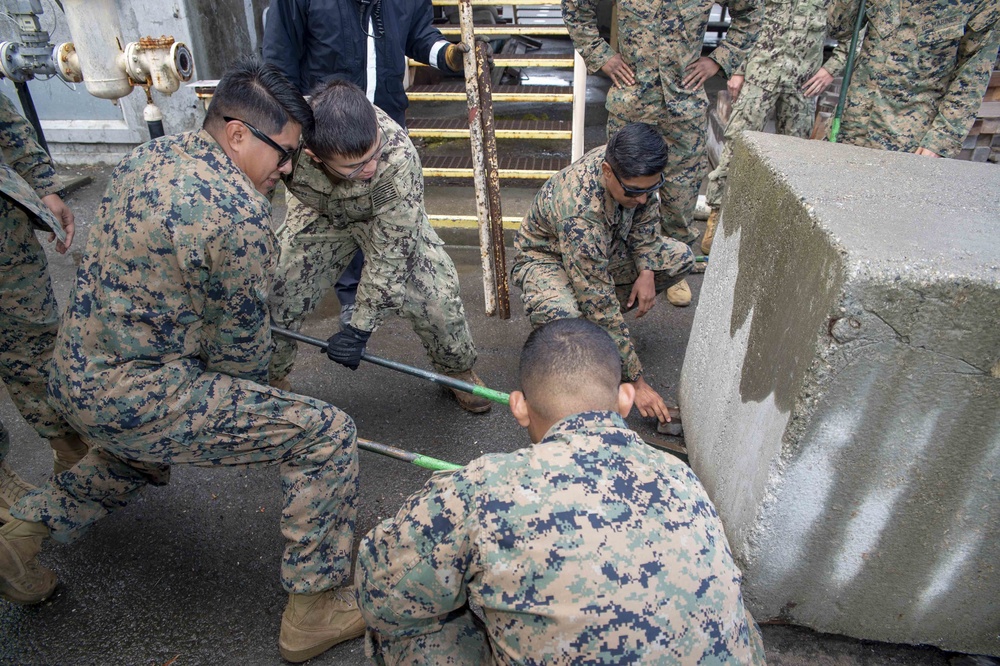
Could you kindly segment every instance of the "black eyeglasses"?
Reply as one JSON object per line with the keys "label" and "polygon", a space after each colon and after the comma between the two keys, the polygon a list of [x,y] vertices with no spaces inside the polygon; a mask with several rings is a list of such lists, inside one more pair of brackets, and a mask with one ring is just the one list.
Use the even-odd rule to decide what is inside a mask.
{"label": "black eyeglasses", "polygon": [[232,122],[234,121],[242,123],[254,136],[274,149],[278,152],[279,156],[277,164],[277,168],[284,166],[293,156],[297,149],[289,150],[282,147],[271,138],[247,122],[237,118],[224,116],[225,122]]}
{"label": "black eyeglasses", "polygon": [[338,170],[321,158],[319,158],[323,165],[337,176],[346,180],[351,180],[369,164],[373,161],[377,161],[381,156],[384,149],[387,143],[387,139],[384,136],[373,153],[348,174],[344,174]]}
{"label": "black eyeglasses", "polygon": [[648,188],[635,188],[625,185],[620,177],[611,163],[606,161],[608,165],[619,184],[622,188],[625,196],[632,198],[636,198],[656,191],[664,185],[665,181],[665,175],[661,172],[659,181],[654,185]]}

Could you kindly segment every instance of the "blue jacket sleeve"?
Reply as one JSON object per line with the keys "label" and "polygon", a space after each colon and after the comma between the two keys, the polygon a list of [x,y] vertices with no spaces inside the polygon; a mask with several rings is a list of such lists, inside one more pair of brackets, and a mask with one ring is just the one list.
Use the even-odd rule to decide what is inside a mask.
{"label": "blue jacket sleeve", "polygon": [[438,64],[429,62],[430,52],[435,43],[446,38],[432,23],[433,17],[433,10],[430,0],[407,0],[416,4],[411,25],[407,37],[405,52],[407,56],[425,64]]}
{"label": "blue jacket sleeve", "polygon": [[302,61],[306,35],[309,0],[273,0],[268,11],[264,31],[262,51],[265,62],[277,66],[301,93],[306,94],[303,88],[304,83],[300,65]]}

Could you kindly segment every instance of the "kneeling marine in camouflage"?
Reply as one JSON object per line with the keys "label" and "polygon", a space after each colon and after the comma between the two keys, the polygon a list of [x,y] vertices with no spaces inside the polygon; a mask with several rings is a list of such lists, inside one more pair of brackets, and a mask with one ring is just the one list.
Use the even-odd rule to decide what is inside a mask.
{"label": "kneeling marine in camouflage", "polygon": [[525,310],[534,327],[560,318],[583,317],[603,327],[617,343],[622,359],[622,380],[635,384],[637,408],[643,416],[655,416],[663,423],[671,420],[661,396],[646,382],[623,313],[637,307],[637,319],[654,307],[656,295],[682,280],[693,266],[693,254],[685,244],[659,234],[660,214],[656,191],[662,184],[661,174],[668,149],[654,126],[643,123],[631,123],[611,137],[607,146],[594,149],[547,181],[537,195],[516,236],[512,280],[521,290]]}
{"label": "kneeling marine in camouflage", "polygon": [[329,404],[269,387],[270,325],[265,304],[277,249],[266,192],[275,186],[312,115],[300,94],[273,68],[247,59],[220,80],[202,130],[169,136],[139,146],[115,170],[90,235],[55,349],[48,392],[53,404],[95,447],[74,468],[57,476],[10,508],[17,519],[0,529],[0,596],[21,604],[47,599],[56,585],[55,574],[34,561],[45,537],[68,543],[113,510],[123,507],[146,485],[167,483],[171,465],[279,465],[284,500],[280,528],[286,540],[280,580],[289,595],[278,644],[284,658],[300,662],[363,632],[363,622],[349,586],[357,491],[357,459],[354,424],[348,415]]}
{"label": "kneeling marine in camouflage", "polygon": [[[438,371],[468,382],[482,384],[472,369],[477,357],[461,299],[456,269],[430,225],[424,207],[423,176],[418,155],[405,130],[369,102],[361,90],[347,81],[334,80],[311,98],[316,127],[306,137],[306,147],[285,182],[290,193],[287,216],[278,233],[281,250],[275,286],[270,302],[272,319],[279,325],[296,331],[336,281],[360,248],[366,259],[357,292],[356,305],[349,323],[329,339],[327,352],[331,359],[356,370],[369,338],[390,311],[398,311],[410,322]],[[271,368],[272,381],[283,381],[293,366],[297,345],[288,339],[276,339]],[[490,401],[458,390],[453,392],[461,407],[475,413],[490,411]]]}
{"label": "kneeling marine in camouflage", "polygon": [[526,428],[533,446],[513,453],[486,455],[455,472],[435,474],[394,518],[384,521],[360,542],[355,583],[367,626],[368,653],[380,664],[625,664],[629,663],[764,664],[764,654],[759,631],[743,604],[740,572],[734,562],[720,520],[704,488],[686,465],[644,443],[621,419],[631,409],[633,386],[619,383],[620,359],[615,344],[602,329],[583,319],[566,319],[547,324],[530,334],[520,358],[520,390],[511,394],[510,407],[519,424]]}

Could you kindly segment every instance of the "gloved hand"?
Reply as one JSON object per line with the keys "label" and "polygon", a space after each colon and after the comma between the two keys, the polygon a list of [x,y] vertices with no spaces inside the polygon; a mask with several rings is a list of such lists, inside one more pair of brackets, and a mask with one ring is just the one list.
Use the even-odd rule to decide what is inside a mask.
{"label": "gloved hand", "polygon": [[327,342],[326,353],[330,359],[353,370],[357,369],[359,365],[371,332],[361,330],[347,324],[336,334],[330,337]]}
{"label": "gloved hand", "polygon": [[464,69],[464,54],[469,52],[469,46],[462,42],[449,44],[444,50],[444,60],[447,67],[454,72],[462,72]]}

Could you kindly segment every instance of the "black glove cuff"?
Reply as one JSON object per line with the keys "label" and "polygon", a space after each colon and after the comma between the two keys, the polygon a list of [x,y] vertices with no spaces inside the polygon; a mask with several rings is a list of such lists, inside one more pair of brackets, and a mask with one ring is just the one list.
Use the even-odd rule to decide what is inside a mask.
{"label": "black glove cuff", "polygon": [[349,324],[343,327],[342,332],[346,337],[350,337],[360,343],[366,343],[370,337],[372,333],[371,331],[365,331],[354,327]]}

